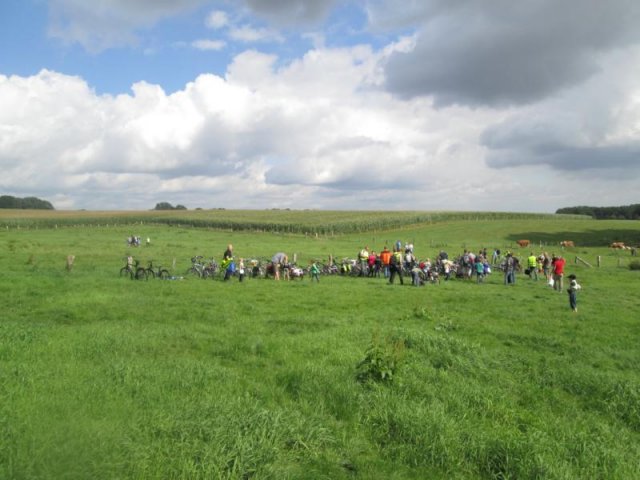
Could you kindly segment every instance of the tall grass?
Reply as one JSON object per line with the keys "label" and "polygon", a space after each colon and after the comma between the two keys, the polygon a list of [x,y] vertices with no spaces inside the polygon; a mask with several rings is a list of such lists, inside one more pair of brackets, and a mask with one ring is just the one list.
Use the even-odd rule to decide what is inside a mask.
{"label": "tall grass", "polygon": [[[582,285],[578,314],[571,313],[566,296],[520,276],[515,287],[505,287],[496,273],[482,285],[458,280],[419,288],[387,284],[381,279],[322,277],[319,284],[248,279],[244,283],[215,280],[134,281],[117,277],[125,252],[144,260],[152,258],[182,274],[194,253],[219,256],[230,241],[240,256],[269,256],[276,251],[297,252],[302,263],[331,254],[338,258],[355,253],[363,243],[378,247],[398,239],[414,241],[419,257],[433,256],[443,247],[452,255],[464,249],[509,245],[524,232],[544,232],[555,245],[567,235],[595,241],[610,234],[599,221],[504,220],[490,222],[462,221],[327,238],[159,226],[70,228],[0,231],[0,429],[0,478],[86,478],[367,479],[412,478],[507,479],[635,478],[640,470],[639,373],[637,272],[618,265],[616,255],[605,248],[578,247],[564,252]],[[394,362],[391,382],[374,375],[359,377],[359,366],[374,358],[372,346]],[[150,247],[127,248],[124,239],[133,232],[152,237]],[[593,262],[598,254],[604,258],[600,269],[573,262],[574,254]],[[633,234],[633,223],[610,223],[610,227]],[[64,269],[67,254],[77,256],[72,271]]]}

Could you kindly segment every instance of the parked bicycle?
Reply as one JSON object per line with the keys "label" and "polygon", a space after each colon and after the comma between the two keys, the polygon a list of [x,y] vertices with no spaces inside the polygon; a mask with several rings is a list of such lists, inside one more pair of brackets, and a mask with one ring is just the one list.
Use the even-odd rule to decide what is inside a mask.
{"label": "parked bicycle", "polygon": [[163,268],[159,265],[154,271],[153,261],[149,261],[148,266],[145,270],[147,277],[164,279],[168,279],[170,275],[168,270]]}
{"label": "parked bicycle", "polygon": [[213,258],[207,262],[203,264],[201,275],[205,279],[209,278],[213,279],[218,272],[219,268],[217,263]]}
{"label": "parked bicycle", "polygon": [[139,265],[139,261],[134,259],[130,256],[125,257],[126,262],[125,266],[120,269],[120,277],[127,276],[131,279],[146,279],[147,277],[146,270]]}
{"label": "parked bicycle", "polygon": [[202,273],[204,269],[204,264],[202,261],[203,257],[199,255],[191,258],[192,266],[184,273],[187,275],[191,275],[196,276],[200,278],[202,277]]}

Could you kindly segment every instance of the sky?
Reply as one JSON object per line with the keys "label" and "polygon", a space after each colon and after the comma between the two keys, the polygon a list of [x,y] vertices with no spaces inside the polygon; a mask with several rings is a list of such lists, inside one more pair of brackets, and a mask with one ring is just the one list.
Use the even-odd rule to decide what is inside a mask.
{"label": "sky", "polygon": [[640,179],[640,2],[633,0],[271,0],[0,0],[0,195],[33,196],[52,202],[56,209],[149,210],[161,201],[193,208],[413,210],[451,210],[545,212],[576,205],[607,206],[639,203]]}

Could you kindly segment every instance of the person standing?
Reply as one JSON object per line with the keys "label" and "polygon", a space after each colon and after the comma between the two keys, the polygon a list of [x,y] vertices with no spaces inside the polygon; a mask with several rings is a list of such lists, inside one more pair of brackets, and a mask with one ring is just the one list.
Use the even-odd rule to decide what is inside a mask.
{"label": "person standing", "polygon": [[380,252],[380,257],[384,273],[384,278],[389,278],[390,274],[390,262],[392,254],[392,252],[386,247],[388,246],[384,246],[384,247],[381,253]]}
{"label": "person standing", "polygon": [[239,259],[238,270],[239,282],[242,282],[244,278],[245,272],[245,270],[244,259],[242,258]]}
{"label": "person standing", "polygon": [[552,261],[553,277],[554,283],[553,288],[559,292],[562,292],[563,288],[564,267],[566,263],[565,259],[561,256],[555,257],[555,254]]}
{"label": "person standing", "polygon": [[372,250],[369,254],[368,261],[368,276],[370,277],[374,277],[375,275],[376,260],[377,258],[376,252]]}
{"label": "person standing", "polygon": [[532,279],[538,280],[538,274],[537,270],[538,266],[538,260],[536,254],[535,256],[533,252],[530,252],[530,256],[527,259],[527,266],[529,274],[529,278]]}
{"label": "person standing", "polygon": [[476,258],[476,261],[474,265],[476,273],[477,279],[477,283],[482,283],[484,280],[485,268],[484,264],[481,260],[481,258]]}
{"label": "person standing", "polygon": [[232,244],[228,244],[227,248],[223,255],[223,260],[221,266],[224,270],[224,281],[228,281],[235,271],[235,265],[233,257],[233,248]]}
{"label": "person standing", "polygon": [[570,284],[568,290],[570,307],[575,314],[578,310],[577,307],[577,291],[581,289],[581,285],[577,284],[577,280],[576,275],[572,274],[567,277],[570,279]]}
{"label": "person standing", "polygon": [[369,258],[369,254],[368,247],[366,246],[362,249],[361,249],[358,255],[358,259],[360,268],[359,276],[366,276],[365,272],[367,272],[368,262]]}
{"label": "person standing", "polygon": [[319,276],[320,270],[318,266],[316,261],[313,261],[313,262],[310,268],[310,277],[312,282],[315,279],[318,284],[319,282]]}
{"label": "person standing", "polygon": [[403,276],[402,269],[403,257],[402,253],[400,249],[396,248],[393,253],[390,260],[390,274],[389,283],[393,285],[395,276],[398,275],[401,284],[403,285]]}
{"label": "person standing", "polygon": [[515,286],[515,275],[516,263],[514,258],[510,252],[508,252],[505,259],[504,274],[504,284],[507,285],[511,284]]}

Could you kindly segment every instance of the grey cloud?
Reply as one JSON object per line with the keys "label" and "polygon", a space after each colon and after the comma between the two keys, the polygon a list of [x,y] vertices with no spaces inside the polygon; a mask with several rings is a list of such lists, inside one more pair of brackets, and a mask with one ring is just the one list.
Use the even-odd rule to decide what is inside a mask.
{"label": "grey cloud", "polygon": [[545,145],[541,144],[530,150],[501,150],[491,152],[487,158],[487,166],[495,168],[515,167],[529,165],[547,165],[557,170],[566,171],[608,170],[607,176],[623,178],[630,176],[640,176],[640,145],[595,147],[591,148],[552,144]]}
{"label": "grey cloud", "polygon": [[[515,115],[496,125],[487,128],[480,137],[480,143],[489,150],[486,159],[487,166],[497,169],[511,167],[545,165],[559,171],[583,172],[597,170],[601,172],[606,171],[607,176],[613,178],[623,178],[629,175],[635,176],[640,175],[640,140],[631,138],[617,141],[607,140],[610,136],[615,136],[615,120],[607,128],[592,130],[588,129],[589,108],[576,106],[571,113],[563,112],[556,105],[556,109],[548,111],[531,111],[525,114]],[[592,98],[596,105],[589,104],[599,110],[597,101]],[[614,111],[616,106],[609,106]]]}
{"label": "grey cloud", "polygon": [[411,19],[396,18],[395,24],[414,25],[418,30],[415,48],[409,52],[394,52],[385,67],[388,90],[402,97],[432,96],[437,105],[461,104],[501,106],[534,102],[568,87],[581,83],[599,70],[598,56],[614,49],[640,43],[640,3],[633,0],[613,0],[606,2],[595,0],[566,0],[559,2],[548,0],[531,0],[524,2],[501,0],[490,2],[457,1],[446,9],[441,1],[426,1]]}
{"label": "grey cloud", "polygon": [[256,13],[280,25],[292,25],[300,23],[314,23],[323,20],[337,0],[246,0],[247,5]]}

